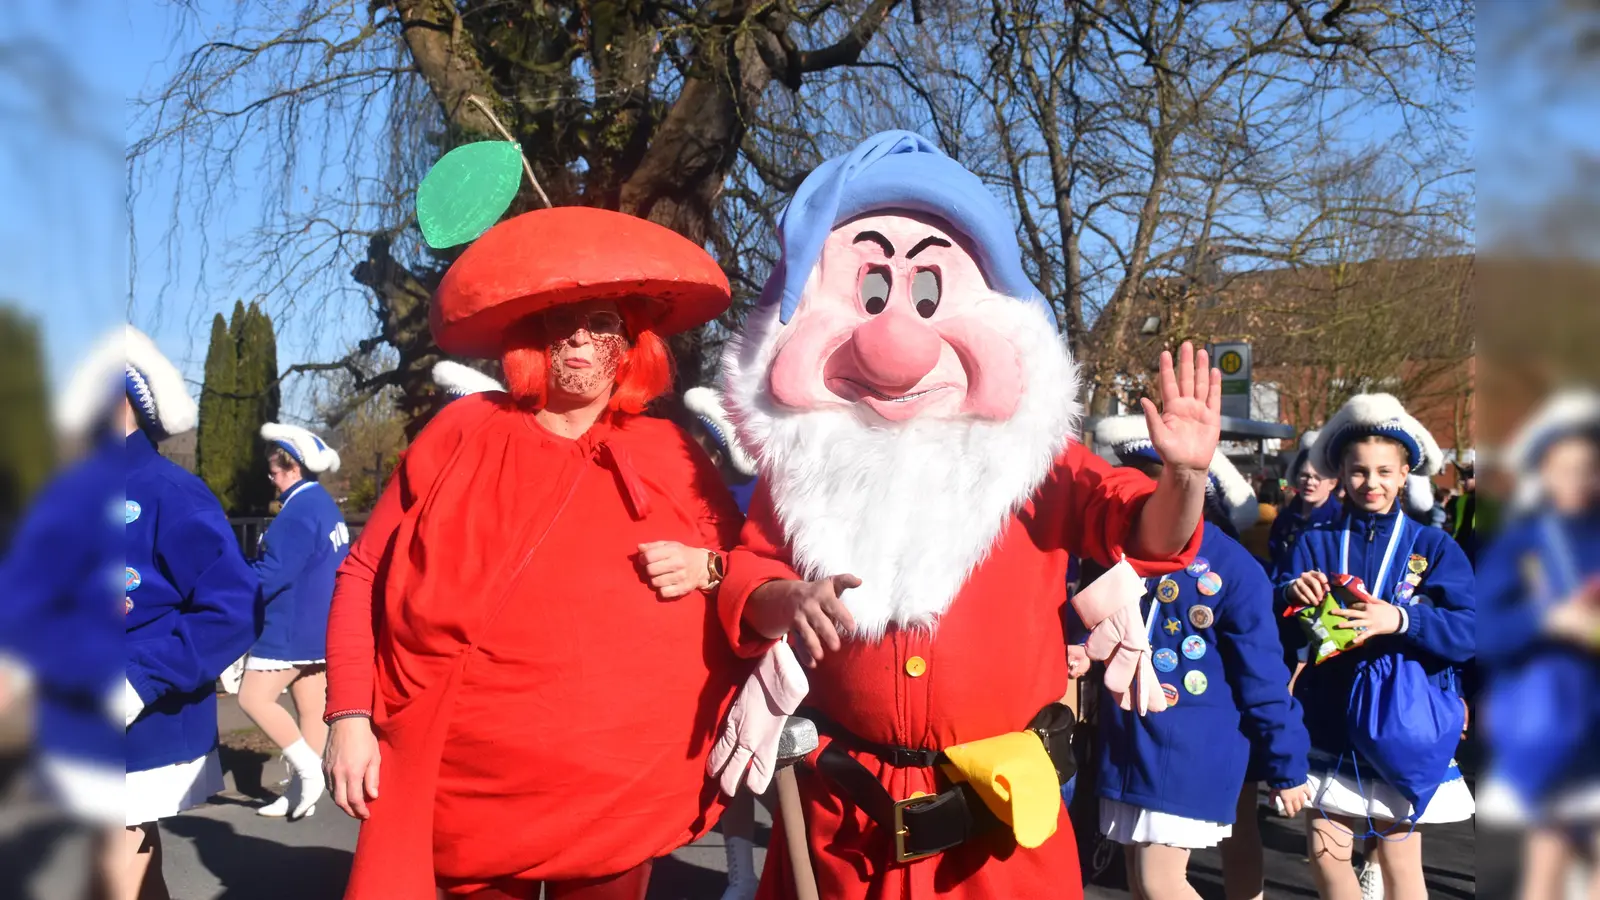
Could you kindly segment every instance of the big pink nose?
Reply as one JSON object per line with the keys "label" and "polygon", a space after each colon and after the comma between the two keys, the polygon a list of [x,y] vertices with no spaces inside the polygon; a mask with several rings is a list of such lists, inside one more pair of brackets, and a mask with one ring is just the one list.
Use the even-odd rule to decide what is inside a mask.
{"label": "big pink nose", "polygon": [[920,319],[907,313],[891,310],[875,317],[856,329],[852,339],[853,353],[862,374],[872,381],[875,387],[893,392],[911,389],[937,365],[943,341],[937,333]]}

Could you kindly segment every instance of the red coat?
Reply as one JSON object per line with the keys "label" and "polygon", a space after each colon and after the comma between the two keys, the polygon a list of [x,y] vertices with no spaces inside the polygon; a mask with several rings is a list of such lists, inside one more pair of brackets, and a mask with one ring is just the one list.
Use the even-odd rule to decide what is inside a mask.
{"label": "red coat", "polygon": [[719,549],[733,545],[741,519],[713,465],[682,431],[663,420],[620,415],[574,441],[554,436],[500,393],[463,398],[449,405],[410,448],[338,576],[328,637],[330,715],[349,709],[371,710],[382,753],[380,795],[362,828],[347,897],[380,900],[433,900],[436,880],[466,885],[512,875],[537,881],[609,875],[667,853],[708,831],[721,808],[705,775],[706,756],[735,687],[747,668],[728,649],[712,603],[699,592],[671,603],[659,599],[636,566],[637,544],[660,539]]}
{"label": "red coat", "polygon": [[[1120,557],[1131,541],[1135,516],[1155,484],[1133,469],[1114,469],[1074,441],[1058,459],[1052,475],[1004,529],[991,555],[976,569],[932,632],[891,628],[879,643],[850,642],[811,673],[808,703],[856,735],[878,743],[933,750],[1023,729],[1040,709],[1062,698],[1067,686],[1066,645],[1060,614],[1066,595],[1068,555],[1077,554],[1108,563]],[[996,832],[932,858],[902,866],[894,864],[891,837],[816,771],[803,766],[798,773],[820,896],[835,900],[935,897],[994,898],[1081,897],[1081,883],[1072,828],[1063,808],[1057,833],[1037,850],[1020,850],[1007,832]],[[750,592],[771,578],[795,578],[769,494],[758,493],[718,601],[730,639],[743,656],[765,648],[739,621]],[[942,788],[933,769],[894,769],[867,754],[856,754],[896,800]],[[795,896],[786,853],[769,852],[760,895],[765,900]],[[1194,557],[1200,531],[1181,555],[1168,559],[1130,561],[1145,575],[1177,570]],[[784,846],[779,822],[770,846]]]}

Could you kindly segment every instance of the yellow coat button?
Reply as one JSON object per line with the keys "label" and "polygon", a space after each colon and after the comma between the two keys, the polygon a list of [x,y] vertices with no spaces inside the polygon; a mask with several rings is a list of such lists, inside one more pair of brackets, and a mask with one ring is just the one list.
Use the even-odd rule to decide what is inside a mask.
{"label": "yellow coat button", "polygon": [[913,678],[922,676],[927,668],[926,660],[919,656],[913,656],[908,659],[905,666],[907,674]]}

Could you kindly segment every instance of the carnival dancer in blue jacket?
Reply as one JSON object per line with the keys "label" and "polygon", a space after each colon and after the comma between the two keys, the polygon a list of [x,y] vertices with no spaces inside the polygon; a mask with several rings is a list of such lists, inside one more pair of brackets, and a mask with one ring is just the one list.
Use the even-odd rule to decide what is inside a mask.
{"label": "carnival dancer in blue jacket", "polygon": [[124,824],[123,701],[122,633],[116,631],[121,602],[116,596],[123,569],[124,461],[121,394],[123,333],[108,336],[74,373],[56,403],[57,434],[81,454],[52,478],[33,499],[0,564],[0,654],[22,667],[9,678],[0,670],[0,711],[30,684],[35,702],[33,746],[36,771],[50,798],[72,819],[95,830],[96,851],[90,896],[127,894],[119,852]]}
{"label": "carnival dancer in blue jacket", "polygon": [[[1600,753],[1600,707],[1593,688],[1600,683],[1600,395],[1584,389],[1558,393],[1534,416],[1511,445],[1507,461],[1518,482],[1514,518],[1479,557],[1477,575],[1481,607],[1479,652],[1490,676],[1482,721],[1491,755],[1488,777],[1480,788],[1479,813],[1482,821],[1527,829],[1520,896],[1528,900],[1564,895],[1572,865],[1587,849],[1600,851]],[[1600,896],[1600,869],[1591,869],[1589,896]]]}
{"label": "carnival dancer in blue jacket", "polygon": [[[1257,748],[1276,802],[1291,816],[1308,800],[1306,785],[1308,740],[1297,704],[1290,696],[1273,609],[1272,588],[1260,564],[1232,537],[1252,522],[1258,508],[1248,483],[1219,451],[1213,459],[1200,554],[1186,570],[1147,580],[1145,606],[1154,664],[1170,707],[1159,715],[1137,716],[1108,701],[1099,705],[1098,777],[1101,832],[1124,846],[1132,896],[1152,900],[1199,897],[1185,876],[1191,850],[1215,846],[1232,834],[1252,747]],[[1112,446],[1122,463],[1158,476],[1161,467],[1141,415],[1102,420],[1095,428],[1096,440]],[[1248,810],[1253,825],[1255,786],[1250,784]]]}
{"label": "carnival dancer in blue jacket", "polygon": [[[263,631],[248,655],[239,694],[240,707],[282,751],[292,773],[286,793],[258,810],[258,815],[298,819],[312,814],[324,788],[320,752],[328,736],[323,717],[326,701],[326,633],[335,575],[348,552],[350,537],[339,506],[316,479],[339,468],[339,454],[309,430],[289,424],[265,423],[259,432],[267,444],[269,478],[278,492],[279,512],[263,535],[255,569],[260,578],[265,608]],[[292,717],[277,701],[287,687],[294,701],[297,714]]]}
{"label": "carnival dancer in blue jacket", "polygon": [[1303,533],[1313,525],[1334,519],[1341,513],[1342,505],[1337,496],[1338,479],[1335,474],[1322,472],[1311,457],[1310,450],[1320,432],[1311,429],[1301,436],[1300,447],[1289,470],[1295,486],[1295,496],[1284,507],[1273,522],[1269,537],[1270,558],[1267,572],[1274,583],[1297,574],[1285,572],[1291,563],[1293,551]]}
{"label": "carnival dancer in blue jacket", "polygon": [[139,896],[167,896],[161,872],[158,821],[203,803],[223,786],[217,750],[217,704],[214,687],[218,675],[251,645],[261,626],[259,581],[246,562],[219,504],[200,479],[157,453],[156,442],[195,426],[196,408],[180,374],[145,335],[128,327],[125,349],[126,481],[124,602],[126,655],[125,716],[127,860],[132,880],[151,892]]}
{"label": "carnival dancer in blue jacket", "polygon": [[1308,851],[1322,897],[1357,897],[1360,891],[1351,860],[1356,837],[1380,835],[1374,846],[1388,900],[1418,900],[1426,896],[1418,825],[1463,821],[1473,814],[1473,799],[1452,757],[1465,724],[1466,707],[1460,693],[1460,670],[1475,654],[1474,576],[1466,557],[1445,532],[1413,522],[1399,508],[1408,474],[1436,474],[1443,458],[1431,435],[1389,394],[1354,396],[1324,427],[1310,453],[1320,469],[1339,472],[1346,500],[1339,519],[1314,525],[1302,535],[1279,593],[1282,604],[1318,606],[1331,593],[1331,578],[1340,574],[1359,578],[1369,598],[1330,612],[1352,641],[1343,652],[1307,666],[1294,685],[1312,742],[1310,781],[1315,809],[1308,812]]}

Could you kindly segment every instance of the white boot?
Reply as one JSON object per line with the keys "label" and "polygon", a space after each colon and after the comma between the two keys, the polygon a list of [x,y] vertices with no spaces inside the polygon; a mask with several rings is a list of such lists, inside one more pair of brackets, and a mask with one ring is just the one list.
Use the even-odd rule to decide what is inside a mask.
{"label": "white boot", "polygon": [[1369,857],[1365,861],[1359,875],[1362,900],[1383,900],[1385,893],[1381,870],[1377,861]]}
{"label": "white boot", "polygon": [[289,799],[286,792],[272,802],[257,809],[257,816],[280,818],[286,816],[289,810]]}
{"label": "white boot", "polygon": [[759,875],[754,868],[753,849],[753,841],[747,837],[727,836],[725,840],[725,852],[728,874],[728,886],[721,900],[754,900],[759,883]]}
{"label": "white boot", "polygon": [[325,789],[325,783],[321,768],[321,759],[303,739],[284,749],[284,755],[290,765],[292,772],[291,782],[285,796],[290,799],[288,817],[292,820],[310,815]]}

